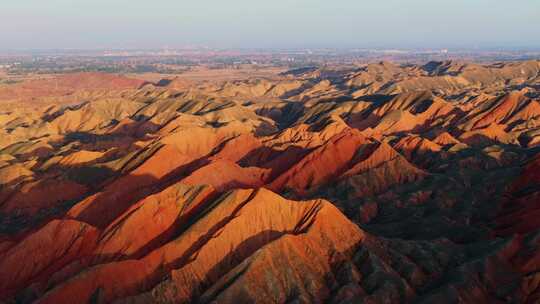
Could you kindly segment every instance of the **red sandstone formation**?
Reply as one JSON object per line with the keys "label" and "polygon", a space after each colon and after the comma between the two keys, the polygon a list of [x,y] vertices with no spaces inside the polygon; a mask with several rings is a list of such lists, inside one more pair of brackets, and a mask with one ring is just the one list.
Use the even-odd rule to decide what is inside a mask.
{"label": "red sandstone formation", "polygon": [[299,75],[289,72],[271,79],[252,79],[210,83],[173,80],[154,84],[122,76],[94,73],[72,74],[0,87],[0,303],[16,303],[282,303],[537,303],[540,298],[540,220],[540,163],[537,146],[540,141],[540,110],[537,80],[540,65],[537,61],[480,65],[448,61],[404,66],[382,62],[354,68],[316,70]]}

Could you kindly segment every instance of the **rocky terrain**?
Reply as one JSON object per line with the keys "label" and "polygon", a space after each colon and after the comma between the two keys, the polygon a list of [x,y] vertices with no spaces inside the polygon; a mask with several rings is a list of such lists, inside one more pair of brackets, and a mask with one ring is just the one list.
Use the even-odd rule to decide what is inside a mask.
{"label": "rocky terrain", "polygon": [[271,77],[216,82],[173,79],[148,82],[111,74],[81,73],[0,86],[0,303],[540,303],[540,61],[513,62],[485,65],[447,61],[413,65],[400,65],[384,62],[357,67],[294,70]]}

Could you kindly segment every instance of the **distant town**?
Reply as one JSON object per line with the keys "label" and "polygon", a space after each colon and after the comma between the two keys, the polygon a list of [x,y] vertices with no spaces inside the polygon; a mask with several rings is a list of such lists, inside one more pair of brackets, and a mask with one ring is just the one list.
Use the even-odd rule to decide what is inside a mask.
{"label": "distant town", "polygon": [[181,74],[202,66],[209,69],[261,69],[271,67],[288,69],[312,66],[317,67],[329,66],[358,65],[378,61],[391,61],[401,63],[416,63],[437,60],[450,60],[484,62],[531,60],[540,58],[540,50],[467,50],[433,49],[410,50],[406,49],[274,49],[214,49],[205,47],[136,50],[109,49],[97,50],[22,50],[0,51],[0,70],[3,75],[50,74],[77,72],[143,73]]}

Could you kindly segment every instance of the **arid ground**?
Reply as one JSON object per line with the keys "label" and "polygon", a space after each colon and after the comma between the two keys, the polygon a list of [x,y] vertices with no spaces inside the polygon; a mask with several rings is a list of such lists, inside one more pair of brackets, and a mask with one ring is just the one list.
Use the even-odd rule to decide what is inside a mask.
{"label": "arid ground", "polygon": [[355,67],[245,70],[240,71],[196,69],[176,77],[152,74],[71,73],[28,77],[0,85],[0,303],[445,303],[540,303],[540,61],[521,61],[487,64],[452,61],[434,61],[422,64],[373,63]]}

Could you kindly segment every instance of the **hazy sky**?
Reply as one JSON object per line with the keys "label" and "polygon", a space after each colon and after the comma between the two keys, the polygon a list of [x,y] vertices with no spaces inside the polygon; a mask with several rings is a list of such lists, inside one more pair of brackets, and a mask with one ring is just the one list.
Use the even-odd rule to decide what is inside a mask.
{"label": "hazy sky", "polygon": [[0,49],[37,48],[148,48],[169,46],[202,45],[217,47],[435,47],[540,47],[540,0],[266,0],[44,0],[0,0]]}

